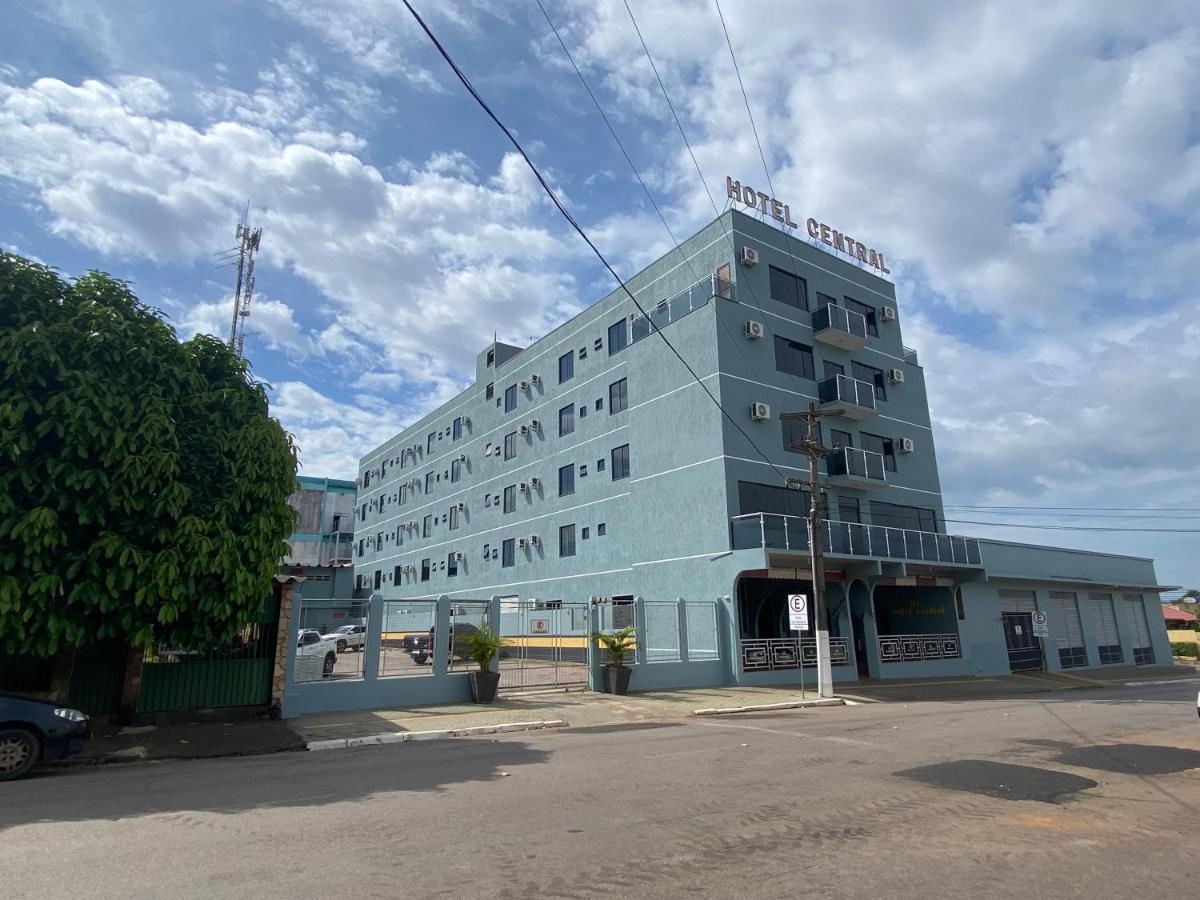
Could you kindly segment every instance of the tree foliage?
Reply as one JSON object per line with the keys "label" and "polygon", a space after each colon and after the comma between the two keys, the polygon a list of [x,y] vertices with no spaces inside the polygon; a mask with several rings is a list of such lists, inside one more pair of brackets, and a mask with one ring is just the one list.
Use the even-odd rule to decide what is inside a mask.
{"label": "tree foliage", "polygon": [[48,655],[111,638],[137,646],[159,641],[195,649],[223,643],[263,613],[294,519],[286,498],[295,488],[295,452],[291,437],[269,414],[266,389],[250,380],[246,364],[218,339],[203,335],[181,343],[160,314],[140,301],[125,283],[94,271],[69,284],[46,266],[0,251],[0,651]]}

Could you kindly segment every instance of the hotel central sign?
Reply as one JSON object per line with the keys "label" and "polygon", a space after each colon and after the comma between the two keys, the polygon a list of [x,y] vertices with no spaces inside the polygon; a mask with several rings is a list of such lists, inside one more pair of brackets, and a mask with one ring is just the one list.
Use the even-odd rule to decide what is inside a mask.
{"label": "hotel central sign", "polygon": [[[824,243],[885,274],[891,274],[882,253],[855,240],[850,236],[812,218],[807,218],[806,229],[809,236]],[[789,205],[726,176],[727,197],[764,213],[780,222],[793,228],[799,227],[791,218]]]}

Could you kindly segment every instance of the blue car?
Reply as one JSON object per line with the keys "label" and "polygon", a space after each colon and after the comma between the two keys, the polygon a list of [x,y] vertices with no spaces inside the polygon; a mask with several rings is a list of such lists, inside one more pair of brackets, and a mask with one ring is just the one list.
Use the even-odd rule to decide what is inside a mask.
{"label": "blue car", "polygon": [[24,776],[41,760],[62,758],[80,752],[90,735],[90,724],[87,716],[81,711],[56,703],[30,699],[8,694],[0,694],[0,781],[12,780]]}

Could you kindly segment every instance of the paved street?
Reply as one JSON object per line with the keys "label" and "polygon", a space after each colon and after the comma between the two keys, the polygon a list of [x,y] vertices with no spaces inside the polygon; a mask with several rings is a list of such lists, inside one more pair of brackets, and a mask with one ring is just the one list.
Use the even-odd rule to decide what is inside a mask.
{"label": "paved street", "polygon": [[0,787],[0,875],[8,897],[293,897],[352,892],[355,897],[713,897],[790,895],[920,897],[936,894],[1143,897],[1195,894],[1195,834],[1200,817],[1200,729],[1195,710],[1196,683],[1031,694],[1004,700],[871,704],[852,707],[580,728],[480,739],[55,772]]}

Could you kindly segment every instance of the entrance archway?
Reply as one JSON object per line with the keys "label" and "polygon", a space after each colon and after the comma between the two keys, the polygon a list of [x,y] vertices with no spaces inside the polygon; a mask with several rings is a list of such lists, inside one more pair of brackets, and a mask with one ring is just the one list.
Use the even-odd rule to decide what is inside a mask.
{"label": "entrance archway", "polygon": [[875,638],[874,613],[870,588],[859,578],[849,584],[848,593],[855,659],[859,678],[868,678],[878,674],[878,664],[874,651],[876,644]]}

